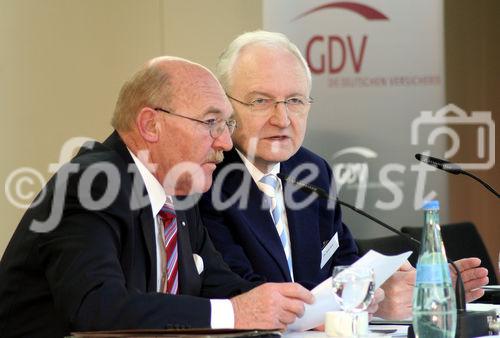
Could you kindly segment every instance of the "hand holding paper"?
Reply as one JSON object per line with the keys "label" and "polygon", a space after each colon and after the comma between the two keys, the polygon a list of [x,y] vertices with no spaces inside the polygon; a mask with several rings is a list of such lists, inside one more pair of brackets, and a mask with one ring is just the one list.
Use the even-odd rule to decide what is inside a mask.
{"label": "hand holding paper", "polygon": [[[332,279],[328,278],[311,291],[315,298],[315,303],[308,305],[306,303],[304,315],[292,324],[288,326],[288,330],[293,331],[303,331],[308,330],[323,324],[326,312],[338,310],[341,308],[333,296],[331,280]],[[380,287],[407,259],[412,252],[406,252],[396,256],[386,256],[371,250],[351,266],[360,268],[369,267],[375,271],[375,288]]]}

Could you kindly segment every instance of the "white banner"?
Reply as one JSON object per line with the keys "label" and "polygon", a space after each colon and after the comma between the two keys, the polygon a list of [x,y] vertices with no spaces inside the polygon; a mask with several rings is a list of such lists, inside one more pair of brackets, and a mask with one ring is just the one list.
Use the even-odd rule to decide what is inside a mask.
{"label": "white banner", "polygon": [[[411,143],[412,121],[419,117],[421,111],[435,111],[444,106],[444,81],[443,4],[441,0],[384,0],[348,2],[339,1],[263,0],[264,29],[284,33],[299,47],[309,64],[313,75],[312,95],[314,103],[311,109],[305,146],[324,156],[333,166],[343,199],[387,219],[397,226],[422,224],[421,215],[416,211],[424,198],[437,197],[442,200],[446,199],[446,175],[428,172],[428,168],[417,165],[413,155],[421,148]],[[355,225],[367,223],[356,216],[347,215],[348,222],[358,238],[382,233],[376,225],[361,228]],[[446,137],[436,139],[436,144],[425,147],[437,156],[443,153]],[[446,201],[442,201],[445,209],[442,213],[446,215]]]}

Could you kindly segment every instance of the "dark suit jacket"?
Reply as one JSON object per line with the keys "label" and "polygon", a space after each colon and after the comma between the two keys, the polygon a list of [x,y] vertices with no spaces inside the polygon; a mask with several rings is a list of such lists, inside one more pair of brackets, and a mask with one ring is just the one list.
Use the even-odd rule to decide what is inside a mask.
{"label": "dark suit jacket", "polygon": [[[0,264],[0,336],[56,337],[66,335],[71,331],[130,328],[210,327],[210,300],[202,297],[225,298],[246,291],[254,286],[230,271],[214,248],[201,221],[197,207],[177,212],[178,220],[179,280],[180,296],[156,293],[156,258],[153,216],[144,184],[130,155],[116,131],[102,144],[96,142],[92,149],[84,149],[47,184],[45,197],[25,213],[6,250]],[[109,188],[115,187],[118,193],[109,205],[94,211],[87,209],[78,193],[78,185],[91,188],[92,200],[99,200]],[[55,230],[44,233],[37,233],[29,230],[33,220],[45,221],[56,208],[52,203],[58,201],[63,205],[62,219],[47,223]],[[89,185],[84,177],[107,165],[117,169],[112,176],[115,182],[101,172]],[[205,270],[198,276],[192,254],[199,254],[204,260]],[[64,171],[72,166],[77,168],[64,183]],[[140,208],[131,207],[131,203],[142,203]]]}
{"label": "dark suit jacket", "polygon": [[[268,207],[262,207],[263,194],[259,189],[244,166],[235,149],[225,154],[225,160],[217,169],[214,175],[214,183],[211,190],[204,194],[199,204],[203,221],[216,247],[233,271],[249,281],[291,282],[284,251],[270,214]],[[330,276],[335,265],[351,264],[358,258],[356,245],[347,227],[342,223],[340,206],[328,206],[328,200],[316,199],[308,207],[293,209],[285,196],[297,187],[292,183],[283,182],[287,217],[290,236],[294,275],[294,280],[310,289]],[[287,161],[281,163],[280,172],[285,175],[294,175],[299,181],[310,174],[307,170],[297,174],[294,169],[309,162],[319,169],[319,175],[310,183],[329,191],[332,183],[332,173],[326,161],[304,148],[300,148],[298,152]],[[228,202],[232,195],[240,193],[249,182],[249,190],[242,194],[248,196],[248,207],[240,207],[239,203],[233,203],[230,207],[220,211],[215,208],[217,201]],[[322,248],[337,232],[340,246],[324,267],[320,268]],[[299,202],[309,198],[310,193],[299,190],[292,194],[293,200]],[[241,169],[229,170],[237,165]]]}

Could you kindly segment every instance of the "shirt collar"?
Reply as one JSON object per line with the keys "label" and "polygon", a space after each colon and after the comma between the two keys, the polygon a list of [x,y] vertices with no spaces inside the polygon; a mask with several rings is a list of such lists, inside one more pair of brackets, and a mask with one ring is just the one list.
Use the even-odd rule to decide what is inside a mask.
{"label": "shirt collar", "polygon": [[157,215],[167,200],[168,198],[171,202],[171,197],[166,194],[163,187],[153,174],[152,174],[138,157],[128,148],[127,148],[138,169],[139,172],[144,182],[151,204],[153,215]]}
{"label": "shirt collar", "polygon": [[265,173],[258,169],[254,164],[249,161],[247,157],[236,148],[235,149],[236,151],[242,160],[245,166],[248,170],[250,174],[255,182],[259,187],[259,189],[261,184],[260,179],[261,181],[262,177],[268,174],[272,174],[277,175],[280,171],[280,163],[275,164],[271,169],[269,172]]}

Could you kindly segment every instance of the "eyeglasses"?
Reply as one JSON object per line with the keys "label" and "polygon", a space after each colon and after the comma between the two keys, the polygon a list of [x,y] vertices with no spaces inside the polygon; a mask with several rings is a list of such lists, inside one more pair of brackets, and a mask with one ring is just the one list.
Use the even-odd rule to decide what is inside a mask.
{"label": "eyeglasses", "polygon": [[312,103],[313,103],[313,99],[311,97],[297,96],[291,97],[284,100],[277,100],[269,98],[256,98],[249,102],[245,102],[226,94],[228,98],[248,107],[250,107],[251,112],[262,113],[269,113],[273,109],[280,103],[283,103],[288,113],[291,113],[296,115],[300,115],[306,112],[307,107]]}
{"label": "eyeglasses", "polygon": [[221,119],[210,119],[205,121],[193,118],[179,114],[171,112],[162,108],[157,107],[153,110],[159,111],[175,116],[183,118],[203,124],[208,126],[211,137],[215,139],[221,136],[224,132],[226,125],[230,135],[232,135],[236,127],[236,120],[232,119],[225,120]]}

